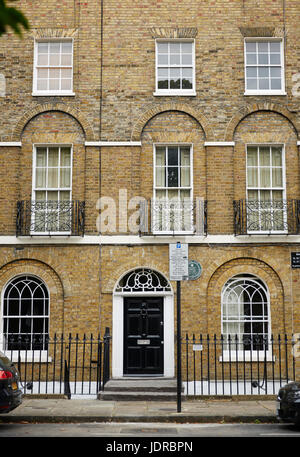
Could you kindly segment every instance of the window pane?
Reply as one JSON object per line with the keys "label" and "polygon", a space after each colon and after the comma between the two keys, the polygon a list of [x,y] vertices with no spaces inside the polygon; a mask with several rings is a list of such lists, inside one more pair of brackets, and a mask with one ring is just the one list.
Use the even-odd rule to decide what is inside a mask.
{"label": "window pane", "polygon": [[258,77],[261,78],[269,77],[269,67],[258,67]]}
{"label": "window pane", "polygon": [[257,80],[255,79],[247,79],[247,89],[250,90],[256,90],[257,88]]}
{"label": "window pane", "polygon": [[190,164],[190,148],[188,147],[181,147],[180,150],[181,167],[182,166],[189,166]]}
{"label": "window pane", "polygon": [[157,49],[158,53],[168,53],[168,43],[164,42],[158,42],[157,45]]}
{"label": "window pane", "polygon": [[268,90],[269,88],[269,79],[259,79],[258,84],[259,82],[259,89],[262,90]]}
{"label": "window pane", "polygon": [[44,79],[39,79],[37,82],[37,90],[47,90],[48,88],[48,80]]}
{"label": "window pane", "polygon": [[257,187],[258,185],[258,172],[257,168],[249,168],[247,174],[248,172],[248,186],[251,187]]}
{"label": "window pane", "polygon": [[270,148],[268,147],[260,147],[259,151],[260,157],[260,166],[269,166],[270,164]]}
{"label": "window pane", "polygon": [[246,69],[246,73],[247,77],[252,78],[257,78],[257,67],[249,67]]}
{"label": "window pane", "polygon": [[70,79],[62,79],[61,82],[61,90],[71,90],[72,88],[72,80]]}
{"label": "window pane", "polygon": [[190,54],[183,54],[182,57],[182,65],[192,65],[192,55]]}
{"label": "window pane", "polygon": [[72,42],[70,41],[63,41],[61,44],[61,49],[62,53],[67,53],[71,54],[72,52]]}
{"label": "window pane", "polygon": [[45,167],[46,165],[47,154],[47,150],[48,149],[39,147],[37,148],[36,165],[39,167]]}
{"label": "window pane", "polygon": [[59,149],[58,148],[54,148],[50,147],[49,149],[48,162],[48,166],[51,167],[57,167],[59,163],[58,160],[59,153]]}
{"label": "window pane", "polygon": [[70,166],[71,164],[71,152],[70,148],[66,148],[62,147],[61,150],[61,166]]}
{"label": "window pane", "polygon": [[258,164],[258,158],[257,156],[258,152],[256,147],[248,147],[247,152],[247,162],[248,166],[257,166]]}
{"label": "window pane", "polygon": [[48,64],[48,54],[40,54],[38,55],[37,64],[43,66],[49,65]]}
{"label": "window pane", "polygon": [[178,168],[176,167],[168,167],[168,187],[178,187]]}
{"label": "window pane", "polygon": [[168,55],[166,54],[159,54],[157,59],[158,65],[168,65],[169,61],[168,60]]}
{"label": "window pane", "polygon": [[282,149],[278,147],[272,147],[272,165],[275,166],[282,166]]}
{"label": "window pane", "polygon": [[156,165],[163,166],[165,165],[165,147],[156,147]]}
{"label": "window pane", "polygon": [[270,50],[271,54],[273,52],[280,52],[280,42],[270,42]]}
{"label": "window pane", "polygon": [[46,168],[37,168],[36,171],[36,187],[39,188],[45,188],[46,186]]}
{"label": "window pane", "polygon": [[256,52],[256,42],[246,42],[246,52]]}
{"label": "window pane", "polygon": [[169,147],[168,150],[168,165],[178,165],[178,148],[176,147]]}
{"label": "window pane", "polygon": [[71,184],[70,179],[70,168],[62,168],[60,172],[60,187],[70,187]]}
{"label": "window pane", "polygon": [[281,61],[280,54],[270,54],[270,64],[274,64],[274,65],[276,64],[277,65],[281,63]]}
{"label": "window pane", "polygon": [[38,79],[47,79],[48,77],[48,69],[41,68],[37,70],[37,75]]}
{"label": "window pane", "polygon": [[257,64],[257,55],[255,54],[247,54],[246,56],[246,60],[247,64]]}
{"label": "window pane", "polygon": [[182,70],[178,69],[171,68],[170,71],[170,88],[173,89],[180,89],[180,77],[181,71]]}
{"label": "window pane", "polygon": [[170,65],[180,65],[181,61],[180,63],[180,55],[178,54],[171,54],[170,57]]}
{"label": "window pane", "polygon": [[173,54],[180,54],[180,42],[170,42],[170,53]]}
{"label": "window pane", "polygon": [[268,168],[261,168],[260,171],[260,185],[262,188],[269,187],[271,186],[270,175],[270,169]]}
{"label": "window pane", "polygon": [[61,55],[61,65],[64,66],[71,66],[72,64],[72,55],[67,55],[68,54],[64,55]]}
{"label": "window pane", "polygon": [[181,186],[184,187],[189,187],[190,185],[190,168],[188,167],[182,167],[181,170]]}
{"label": "window pane", "polygon": [[49,89],[52,90],[59,90],[59,79],[53,79],[49,80]]}
{"label": "window pane", "polygon": [[276,90],[281,90],[281,79],[271,79],[271,89]]}
{"label": "window pane", "polygon": [[58,186],[58,168],[49,168],[48,171],[48,188],[57,188]]}
{"label": "window pane", "polygon": [[268,52],[268,43],[266,42],[258,42],[257,48],[259,53],[264,53]]}
{"label": "window pane", "polygon": [[60,64],[60,55],[58,54],[51,54],[49,60],[49,65],[52,66],[59,66]]}
{"label": "window pane", "polygon": [[282,169],[280,168],[273,168],[272,171],[272,186],[275,187],[282,187],[283,184],[282,179]]}

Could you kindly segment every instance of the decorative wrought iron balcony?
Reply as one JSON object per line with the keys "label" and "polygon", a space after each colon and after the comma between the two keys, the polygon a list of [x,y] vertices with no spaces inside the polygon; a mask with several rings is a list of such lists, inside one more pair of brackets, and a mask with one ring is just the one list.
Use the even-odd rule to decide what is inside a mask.
{"label": "decorative wrought iron balcony", "polygon": [[194,199],[172,200],[152,199],[154,200],[142,200],[140,204],[140,236],[150,235],[200,235],[205,236],[207,233],[207,202],[199,198]]}
{"label": "decorative wrought iron balcony", "polygon": [[258,234],[300,234],[300,200],[291,199],[291,200],[256,201],[250,200],[242,200],[234,201],[234,229],[235,235]]}
{"label": "decorative wrought iron balcony", "polygon": [[84,236],[85,214],[85,201],[74,201],[17,201],[16,236],[50,235],[59,235]]}

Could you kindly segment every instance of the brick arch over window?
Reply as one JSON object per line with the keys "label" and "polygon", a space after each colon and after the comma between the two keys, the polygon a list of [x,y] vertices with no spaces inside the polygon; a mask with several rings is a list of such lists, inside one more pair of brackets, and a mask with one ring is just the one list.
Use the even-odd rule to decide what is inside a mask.
{"label": "brick arch over window", "polygon": [[290,121],[294,128],[298,138],[300,137],[300,124],[297,120],[294,114],[292,113],[286,108],[278,104],[272,103],[258,103],[256,104],[248,105],[239,110],[231,119],[228,124],[226,129],[224,141],[233,141],[236,128],[245,117],[259,111],[267,111],[276,113],[280,114]]}
{"label": "brick arch over window", "polygon": [[208,326],[207,330],[209,334],[220,334],[221,330],[221,297],[223,288],[229,279],[237,275],[252,275],[263,281],[266,285],[270,294],[271,332],[282,333],[286,332],[285,320],[284,291],[282,282],[278,275],[270,265],[260,260],[254,258],[240,257],[242,258],[233,259],[223,264],[213,272],[210,278],[207,289],[207,309],[208,314],[207,318]]}
{"label": "brick arch over window", "polygon": [[214,141],[214,136],[213,131],[210,126],[209,122],[203,114],[198,110],[194,108],[183,103],[164,103],[166,104],[154,105],[140,116],[138,120],[135,124],[132,130],[131,139],[133,141],[140,141],[141,139],[142,132],[146,124],[155,116],[163,113],[167,111],[175,111],[184,113],[189,115],[195,119],[199,123],[202,128],[204,132],[206,141]]}
{"label": "brick arch over window", "polygon": [[49,292],[50,298],[50,334],[57,332],[63,332],[64,320],[64,299],[65,293],[62,281],[58,275],[49,265],[37,260],[21,259],[7,263],[0,268],[0,280],[1,302],[0,306],[2,306],[3,291],[6,285],[13,279],[18,276],[22,276],[27,275],[34,276],[42,280],[45,284]]}
{"label": "brick arch over window", "polygon": [[40,114],[45,112],[52,111],[59,111],[68,114],[74,118],[81,126],[84,132],[86,141],[91,141],[95,140],[95,135],[92,126],[82,113],[77,109],[62,103],[52,104],[48,103],[46,104],[38,105],[24,113],[17,123],[13,131],[12,137],[12,141],[20,141],[22,133],[30,120]]}

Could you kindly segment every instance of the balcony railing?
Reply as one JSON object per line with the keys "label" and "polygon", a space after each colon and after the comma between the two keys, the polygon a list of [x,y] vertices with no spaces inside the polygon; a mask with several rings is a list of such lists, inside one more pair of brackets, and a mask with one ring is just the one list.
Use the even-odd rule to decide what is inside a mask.
{"label": "balcony railing", "polygon": [[85,201],[74,201],[17,201],[16,236],[50,235],[59,235],[84,236],[85,214]]}
{"label": "balcony railing", "polygon": [[234,227],[235,235],[258,234],[300,234],[300,200],[290,199],[292,200],[266,201],[262,201],[242,200],[234,201]]}
{"label": "balcony railing", "polygon": [[140,235],[181,235],[200,235],[205,236],[207,233],[207,208],[206,201],[197,197],[196,199],[172,200],[143,200],[140,204]]}

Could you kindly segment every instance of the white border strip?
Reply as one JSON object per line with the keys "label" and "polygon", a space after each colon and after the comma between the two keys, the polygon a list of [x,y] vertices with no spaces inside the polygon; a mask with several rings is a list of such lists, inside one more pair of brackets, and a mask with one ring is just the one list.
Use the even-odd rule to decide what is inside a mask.
{"label": "white border strip", "polygon": [[22,143],[20,142],[0,142],[0,147],[21,147],[22,145]]}
{"label": "white border strip", "polygon": [[94,141],[96,142],[90,141],[86,141],[85,144],[85,146],[94,146],[98,147],[105,146],[109,147],[114,146],[141,146],[141,142],[139,141],[135,142],[129,141],[119,141],[121,142],[115,141],[117,142],[109,141]]}
{"label": "white border strip", "polygon": [[211,147],[216,146],[235,146],[235,142],[227,142],[217,141],[215,142],[204,142],[204,146],[213,146]]}
{"label": "white border strip", "polygon": [[157,235],[141,237],[138,235],[86,235],[83,237],[57,235],[47,236],[25,236],[21,237],[0,235],[0,247],[6,245],[16,245],[20,246],[33,245],[121,245],[164,245],[178,241],[191,244],[202,244],[204,245],[213,243],[218,244],[226,244],[237,245],[245,243],[252,244],[257,243],[264,244],[269,243],[278,244],[283,243],[292,245],[300,243],[300,235],[243,235],[237,236],[233,235],[207,235],[209,236],[193,235],[161,236]]}
{"label": "white border strip", "polygon": [[297,146],[300,146],[300,141],[297,141]]}

